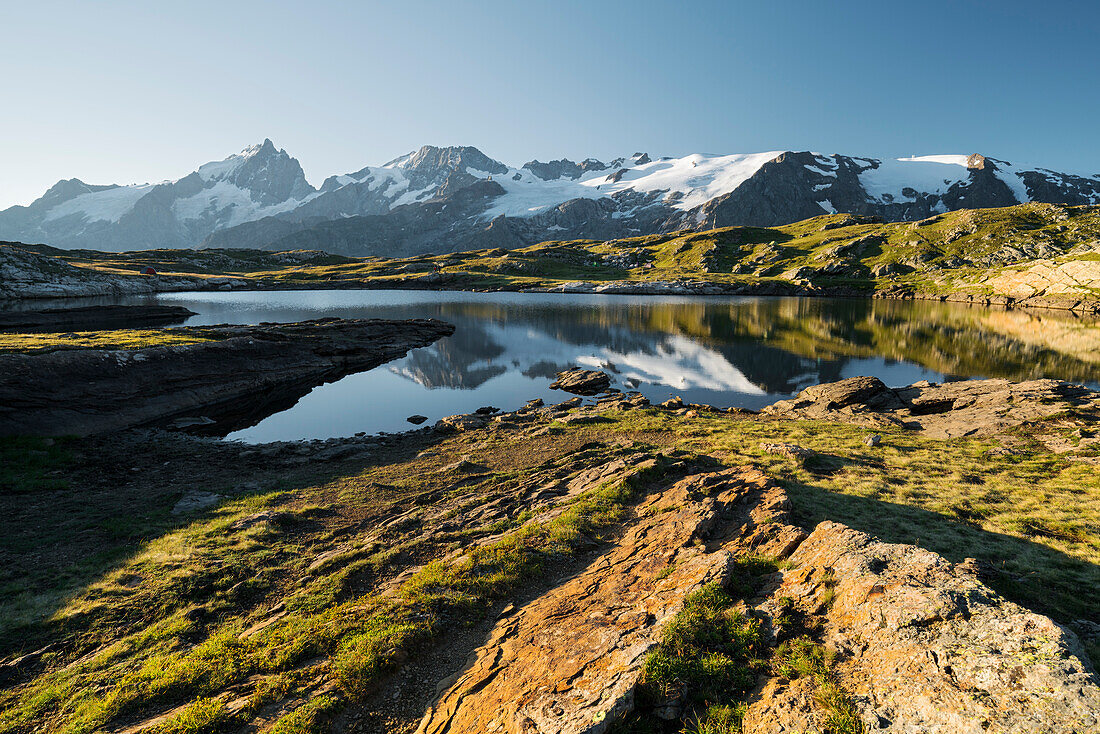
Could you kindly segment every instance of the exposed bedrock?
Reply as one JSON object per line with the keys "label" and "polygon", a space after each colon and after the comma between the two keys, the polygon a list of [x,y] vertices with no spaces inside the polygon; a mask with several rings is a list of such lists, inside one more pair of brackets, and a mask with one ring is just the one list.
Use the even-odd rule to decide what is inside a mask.
{"label": "exposed bedrock", "polygon": [[[514,734],[599,734],[645,703],[636,694],[642,681],[645,661],[691,592],[708,583],[729,581],[738,557],[757,556],[786,559],[780,570],[765,576],[757,597],[741,601],[746,614],[759,620],[775,646],[784,628],[780,618],[797,614],[817,642],[837,652],[829,673],[868,732],[1096,732],[1100,726],[1100,688],[1073,633],[998,596],[981,582],[970,563],[952,564],[936,554],[913,546],[886,544],[838,523],[822,522],[810,534],[791,524],[786,494],[766,476],[748,467],[690,475],[644,501],[614,545],[578,574],[519,609],[508,611],[458,674],[439,685],[440,694],[420,723],[417,734],[471,734],[490,731]],[[814,676],[789,679],[768,666],[746,698],[745,733],[821,731],[830,728]],[[668,719],[660,707],[643,714]]]}
{"label": "exposed bedrock", "polygon": [[1022,423],[1054,415],[1071,406],[1095,401],[1096,394],[1087,388],[1058,380],[1045,379],[1016,382],[999,379],[963,381],[940,384],[921,382],[902,388],[889,388],[876,377],[861,376],[807,388],[794,398],[768,406],[762,412],[787,418],[849,422],[876,427],[892,426],[920,430],[931,436],[941,438],[988,435]]}
{"label": "exposed bedrock", "polygon": [[149,276],[109,273],[72,265],[57,258],[31,251],[19,243],[0,242],[0,299],[25,299],[131,295],[173,291],[202,290],[220,286],[229,279],[208,279],[180,276]]}
{"label": "exposed bedrock", "polygon": [[25,331],[47,331],[59,328],[93,330],[97,329],[128,328],[179,323],[196,314],[183,306],[151,304],[147,305],[111,305],[17,311],[0,311],[0,330]]}
{"label": "exposed bedrock", "polygon": [[314,386],[383,364],[453,333],[453,325],[433,319],[399,321],[322,319],[298,323],[182,328],[215,341],[127,350],[74,349],[40,354],[0,354],[0,435],[25,434],[50,435],[87,435],[165,421],[175,416],[200,414],[215,420],[228,415],[229,427],[264,417],[254,409],[258,403],[286,407]]}
{"label": "exposed bedrock", "polygon": [[[726,580],[735,551],[782,555],[798,544],[805,534],[785,523],[787,502],[781,491],[754,469],[732,469],[721,472],[693,475],[654,495],[638,509],[638,517],[616,545],[579,574],[500,622],[458,677],[426,715],[417,732],[424,734],[499,732],[599,732],[634,707],[633,697],[647,652],[659,641],[662,629],[681,608],[685,597],[705,583]],[[734,539],[711,551],[701,541],[736,527]]]}
{"label": "exposed bedrock", "polygon": [[[868,732],[947,732],[966,734],[988,732],[1097,732],[1100,728],[1100,688],[1075,635],[1048,619],[1001,598],[979,580],[972,563],[952,564],[937,554],[915,546],[883,543],[839,523],[823,521],[789,558],[792,569],[783,571],[759,611],[766,616],[793,609],[820,623],[825,644],[838,652],[835,675],[854,701]],[[812,688],[775,678],[767,682],[747,711],[743,731],[748,733],[816,731],[822,723]]]}

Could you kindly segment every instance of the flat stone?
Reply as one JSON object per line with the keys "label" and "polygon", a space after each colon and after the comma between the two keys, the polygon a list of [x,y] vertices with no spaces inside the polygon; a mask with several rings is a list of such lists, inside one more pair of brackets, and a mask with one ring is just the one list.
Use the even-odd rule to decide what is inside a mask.
{"label": "flat stone", "polygon": [[858,377],[806,388],[794,399],[777,402],[761,410],[763,414],[799,419],[839,421],[883,429],[893,427],[917,430],[936,438],[991,435],[1020,424],[1048,417],[1074,407],[1100,401],[1100,394],[1078,385],[1050,379],[1015,382],[997,379],[962,381],[939,384],[921,382],[905,387],[890,389],[874,377]]}
{"label": "flat stone", "polygon": [[558,389],[578,395],[594,395],[606,391],[610,385],[610,376],[600,371],[586,370],[577,368],[557,373],[557,380],[550,385],[550,389]]}

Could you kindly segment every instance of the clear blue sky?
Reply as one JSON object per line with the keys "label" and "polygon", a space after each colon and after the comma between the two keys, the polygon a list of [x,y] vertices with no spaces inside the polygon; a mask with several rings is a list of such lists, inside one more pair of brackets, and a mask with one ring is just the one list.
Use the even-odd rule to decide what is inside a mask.
{"label": "clear blue sky", "polygon": [[801,149],[878,156],[974,152],[1079,172],[1100,173],[1100,3],[1047,1],[792,2],[524,2],[520,0],[467,2],[108,2],[38,0],[0,3],[0,207],[31,201],[60,178],[78,177],[90,183],[131,183],[176,178],[268,136],[301,161],[311,182],[388,160],[424,144],[470,144],[509,164],[560,157],[611,157],[641,149],[657,155]]}

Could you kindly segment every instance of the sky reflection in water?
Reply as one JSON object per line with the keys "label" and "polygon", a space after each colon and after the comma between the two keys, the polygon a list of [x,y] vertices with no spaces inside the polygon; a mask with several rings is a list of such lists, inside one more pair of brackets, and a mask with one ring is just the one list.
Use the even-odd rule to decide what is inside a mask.
{"label": "sky reflection in water", "polygon": [[491,404],[507,411],[534,397],[556,402],[570,396],[547,389],[554,373],[572,365],[608,370],[621,390],[636,389],[656,401],[677,394],[690,401],[755,409],[792,395],[808,385],[859,375],[876,375],[891,385],[976,377],[1034,378],[1053,377],[1095,384],[1100,374],[1100,329],[1092,322],[1057,313],[1007,312],[943,304],[831,299],[726,298],[660,298],[545,294],[367,291],[291,291],[160,295],[157,301],[186,306],[197,313],[187,324],[282,322],[333,316],[356,318],[439,318],[456,324],[456,334],[395,362],[315,388],[295,405],[229,437],[249,441],[317,438],[409,429],[406,417],[418,412],[432,420]]}

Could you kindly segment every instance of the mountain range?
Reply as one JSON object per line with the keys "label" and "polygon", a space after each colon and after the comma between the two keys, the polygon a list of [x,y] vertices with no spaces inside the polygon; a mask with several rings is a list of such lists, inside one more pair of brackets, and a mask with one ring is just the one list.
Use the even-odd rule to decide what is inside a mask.
{"label": "mountain range", "polygon": [[1071,204],[1100,204],[1100,174],[1080,175],[1021,165],[977,154],[882,159],[790,151],[721,155],[696,154],[675,158],[636,153],[606,162],[595,159],[532,161],[515,168],[488,157],[475,147],[425,147],[382,165],[330,177],[317,188],[308,182],[298,161],[268,140],[220,161],[206,164],[179,180],[139,185],[89,185],[77,179],[61,180],[33,203],[0,211],[0,239],[108,251],[165,248],[247,247],[276,250],[319,249],[339,254],[397,256],[498,247],[513,248],[548,240],[603,239],[736,225],[776,226],[836,211],[879,217],[886,221],[918,220],[948,210],[1005,206],[1030,201]]}

